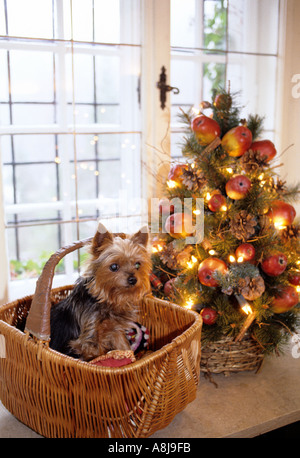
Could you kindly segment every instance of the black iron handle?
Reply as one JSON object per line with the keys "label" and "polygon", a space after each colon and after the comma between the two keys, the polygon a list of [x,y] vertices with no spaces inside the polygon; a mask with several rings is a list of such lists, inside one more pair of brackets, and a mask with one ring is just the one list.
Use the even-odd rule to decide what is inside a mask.
{"label": "black iron handle", "polygon": [[166,72],[166,68],[163,66],[161,69],[161,74],[160,72],[159,80],[156,84],[156,86],[160,91],[160,96],[161,108],[163,109],[165,108],[166,98],[166,93],[171,91],[175,94],[179,94],[180,90],[176,87],[172,87],[172,86],[166,84],[166,78],[167,80]]}

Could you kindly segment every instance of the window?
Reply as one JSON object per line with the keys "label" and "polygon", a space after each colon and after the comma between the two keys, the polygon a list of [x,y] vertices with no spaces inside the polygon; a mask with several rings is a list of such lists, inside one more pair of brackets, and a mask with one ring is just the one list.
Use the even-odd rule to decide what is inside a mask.
{"label": "window", "polygon": [[192,107],[199,109],[199,103],[204,100],[211,100],[211,92],[213,88],[224,87],[230,82],[231,91],[237,94],[238,103],[246,109],[242,114],[255,113],[265,117],[265,134],[272,140],[275,134],[275,120],[277,80],[279,13],[280,0],[205,0],[201,1],[193,0],[171,0],[171,77],[172,85],[180,88],[180,95],[172,95],[172,155],[180,158],[180,139],[182,134],[177,117],[179,106],[186,110]]}
{"label": "window", "polygon": [[[0,53],[1,79],[0,83],[2,168],[7,238],[11,280],[21,280],[37,276],[50,253],[75,240],[90,236],[95,231],[95,222],[100,217],[113,231],[130,230],[141,222],[140,209],[129,203],[141,195],[140,148],[141,136],[139,96],[140,61],[139,0],[72,0],[1,0]],[[65,258],[58,271],[71,279],[79,266],[81,257],[74,255],[73,259]],[[124,205],[116,205],[116,199],[121,197]]]}
{"label": "window", "polygon": [[[141,205],[141,197],[147,198],[155,193],[158,163],[181,156],[180,142],[184,131],[178,119],[179,109],[199,108],[200,101],[211,98],[212,88],[230,83],[233,92],[238,92],[239,102],[246,110],[266,117],[266,135],[271,139],[276,135],[275,120],[277,81],[279,7],[282,0],[150,0],[6,0],[0,0],[0,118],[1,152],[4,210],[0,207],[0,220],[5,218],[5,233],[10,271],[11,298],[33,292],[36,279],[50,253],[74,240],[92,236],[99,218],[112,230],[130,232],[148,220],[146,210]],[[60,263],[55,280],[56,285],[72,282],[80,268],[85,253],[79,252],[66,258]],[[167,67],[167,83],[180,89],[179,95],[168,94],[166,110],[161,111],[156,83],[162,66]],[[6,269],[6,261],[1,261],[1,268]]]}

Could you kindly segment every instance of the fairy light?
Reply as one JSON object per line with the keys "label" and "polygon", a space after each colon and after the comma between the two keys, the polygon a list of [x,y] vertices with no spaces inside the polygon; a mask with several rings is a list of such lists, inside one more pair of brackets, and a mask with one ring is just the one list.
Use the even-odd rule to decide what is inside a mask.
{"label": "fairy light", "polygon": [[233,169],[231,168],[226,168],[226,171],[230,174],[234,173],[233,172]]}
{"label": "fairy light", "polygon": [[189,268],[193,268],[194,264],[198,262],[197,258],[196,257],[192,255],[191,258],[191,260],[187,262],[187,267]]}
{"label": "fairy light", "polygon": [[155,245],[157,246],[152,246],[152,253],[156,253],[162,251],[163,247],[159,244]]}
{"label": "fairy light", "polygon": [[286,224],[285,226],[283,219],[278,218],[278,220],[276,221],[274,221],[274,227],[278,230],[282,230],[286,228]]}
{"label": "fairy light", "polygon": [[249,314],[253,313],[251,306],[248,303],[242,307],[241,308],[246,315],[251,315]]}
{"label": "fairy light", "polygon": [[198,215],[200,215],[201,211],[198,209],[196,210],[195,211],[194,209],[193,214]]}
{"label": "fairy light", "polygon": [[242,263],[244,261],[244,257],[243,256],[239,256],[237,259],[238,264],[239,263]]}
{"label": "fairy light", "polygon": [[264,174],[263,173],[259,175],[258,179],[261,181],[264,179]]}
{"label": "fairy light", "polygon": [[233,263],[237,261],[236,260],[235,256],[231,255],[229,255],[228,260],[229,258],[229,262]]}
{"label": "fairy light", "polygon": [[176,182],[172,180],[168,180],[167,183],[168,188],[170,189],[174,189],[177,185],[177,184]]}
{"label": "fairy light", "polygon": [[212,256],[216,254],[216,251],[212,249],[211,250],[210,249],[208,253]]}
{"label": "fairy light", "polygon": [[208,191],[206,195],[206,200],[209,201],[211,197],[211,195]]}
{"label": "fairy light", "polygon": [[227,212],[227,207],[228,206],[225,205],[221,206],[220,210],[225,212],[226,210]]}
{"label": "fairy light", "polygon": [[299,294],[300,292],[300,286],[296,286],[296,290]]}
{"label": "fairy light", "polygon": [[190,309],[191,309],[194,303],[192,299],[190,298],[186,301],[185,306],[185,308]]}

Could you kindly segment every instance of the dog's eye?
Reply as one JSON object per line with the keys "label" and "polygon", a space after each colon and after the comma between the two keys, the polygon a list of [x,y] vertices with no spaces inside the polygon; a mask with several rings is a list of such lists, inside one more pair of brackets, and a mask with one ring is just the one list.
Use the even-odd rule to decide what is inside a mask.
{"label": "dog's eye", "polygon": [[141,264],[138,262],[135,263],[135,268],[138,270],[139,269]]}
{"label": "dog's eye", "polygon": [[111,265],[110,266],[110,270],[113,272],[115,272],[119,270],[119,265],[115,263]]}

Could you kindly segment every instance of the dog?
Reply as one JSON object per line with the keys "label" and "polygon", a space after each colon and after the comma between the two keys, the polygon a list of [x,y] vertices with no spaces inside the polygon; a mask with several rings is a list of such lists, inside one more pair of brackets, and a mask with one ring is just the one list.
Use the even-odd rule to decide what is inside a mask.
{"label": "dog", "polygon": [[131,330],[131,323],[135,321],[139,304],[143,296],[150,292],[150,283],[151,259],[147,248],[148,240],[148,232],[143,228],[130,237],[123,234],[112,235],[100,222],[98,228],[90,246],[90,256],[83,274],[77,281],[69,296],[51,308],[51,333],[50,348],[65,354],[85,361],[89,361],[112,350],[130,350],[130,345],[125,333]]}

